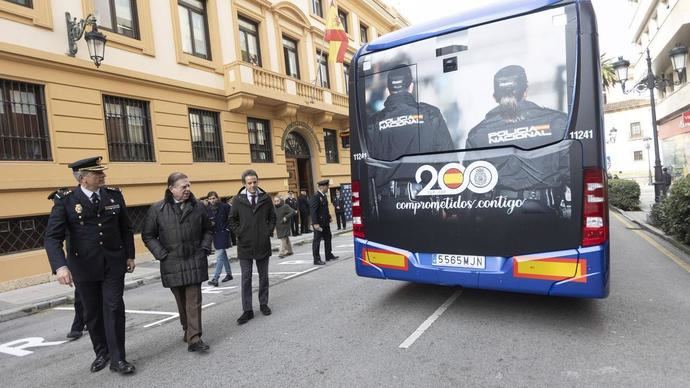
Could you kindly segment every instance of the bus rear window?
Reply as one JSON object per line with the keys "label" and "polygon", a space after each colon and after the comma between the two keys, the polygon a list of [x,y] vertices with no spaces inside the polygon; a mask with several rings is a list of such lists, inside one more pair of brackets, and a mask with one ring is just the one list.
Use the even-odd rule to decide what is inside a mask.
{"label": "bus rear window", "polygon": [[522,149],[532,149],[555,143],[563,139],[568,126],[568,115],[572,97],[575,57],[567,54],[575,46],[574,34],[567,34],[567,30],[576,28],[575,8],[571,5],[485,25],[363,56],[359,61],[360,70],[359,88],[363,93],[360,119],[366,129],[365,140],[369,155],[376,159],[391,161],[407,155],[492,147],[512,146]]}

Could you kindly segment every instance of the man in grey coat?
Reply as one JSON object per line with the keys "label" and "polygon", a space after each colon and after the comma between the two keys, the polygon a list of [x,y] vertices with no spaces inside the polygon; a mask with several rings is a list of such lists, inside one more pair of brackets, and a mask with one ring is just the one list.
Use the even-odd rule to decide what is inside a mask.
{"label": "man in grey coat", "polygon": [[271,310],[268,306],[268,267],[271,250],[270,237],[276,224],[276,216],[273,204],[266,192],[258,187],[258,176],[256,171],[249,169],[242,173],[241,178],[244,186],[233,199],[229,222],[230,227],[237,237],[237,255],[240,263],[242,278],[242,303],[243,313],[237,320],[238,324],[244,324],[254,317],[252,305],[252,273],[253,262],[255,262],[259,276],[259,293],[260,311],[265,315],[271,315]]}
{"label": "man in grey coat", "polygon": [[207,351],[210,347],[202,341],[201,310],[202,302],[201,283],[208,280],[208,262],[207,257],[210,253],[213,239],[212,228],[205,206],[196,200],[190,190],[190,181],[184,173],[176,172],[169,175],[164,199],[154,204],[149,208],[141,235],[144,242],[155,258],[160,261],[161,280],[164,287],[170,288],[176,300],[184,333],[183,341],[187,343],[189,352]]}

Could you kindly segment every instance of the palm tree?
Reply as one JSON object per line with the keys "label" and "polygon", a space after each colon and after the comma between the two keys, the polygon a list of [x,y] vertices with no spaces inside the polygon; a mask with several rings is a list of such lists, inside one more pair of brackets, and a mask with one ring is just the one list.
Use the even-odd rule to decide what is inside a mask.
{"label": "palm tree", "polygon": [[605,53],[600,55],[600,65],[601,69],[602,84],[604,91],[614,86],[616,80],[616,76],[615,71],[612,65],[613,58],[604,59]]}

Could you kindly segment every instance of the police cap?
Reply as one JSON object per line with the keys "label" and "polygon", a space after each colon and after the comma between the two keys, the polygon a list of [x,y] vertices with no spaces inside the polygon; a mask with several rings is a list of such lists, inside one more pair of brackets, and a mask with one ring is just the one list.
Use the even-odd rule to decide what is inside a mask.
{"label": "police cap", "polygon": [[102,171],[108,169],[107,165],[101,163],[102,157],[97,155],[96,157],[92,157],[76,161],[68,165],[74,172],[81,171]]}
{"label": "police cap", "polygon": [[317,184],[319,186],[328,186],[330,183],[329,179],[323,179],[325,180],[318,181]]}
{"label": "police cap", "polygon": [[388,72],[387,84],[389,92],[394,93],[406,90],[412,82],[412,76],[411,71],[409,66],[404,66],[392,70]]}
{"label": "police cap", "polygon": [[498,99],[509,96],[518,97],[518,98],[523,96],[527,88],[528,84],[526,74],[524,68],[518,65],[511,65],[502,68],[494,75],[494,97]]}

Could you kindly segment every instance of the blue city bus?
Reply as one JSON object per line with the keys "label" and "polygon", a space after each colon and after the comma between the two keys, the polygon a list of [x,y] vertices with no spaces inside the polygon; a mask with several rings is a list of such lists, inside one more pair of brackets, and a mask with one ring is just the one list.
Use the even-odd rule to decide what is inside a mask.
{"label": "blue city bus", "polygon": [[354,248],[357,275],[365,277],[536,294],[592,298],[606,298],[609,287],[609,232],[598,38],[595,17],[590,0],[517,0],[463,13],[427,24],[413,26],[383,36],[360,48],[352,62],[350,82],[350,109]]}

